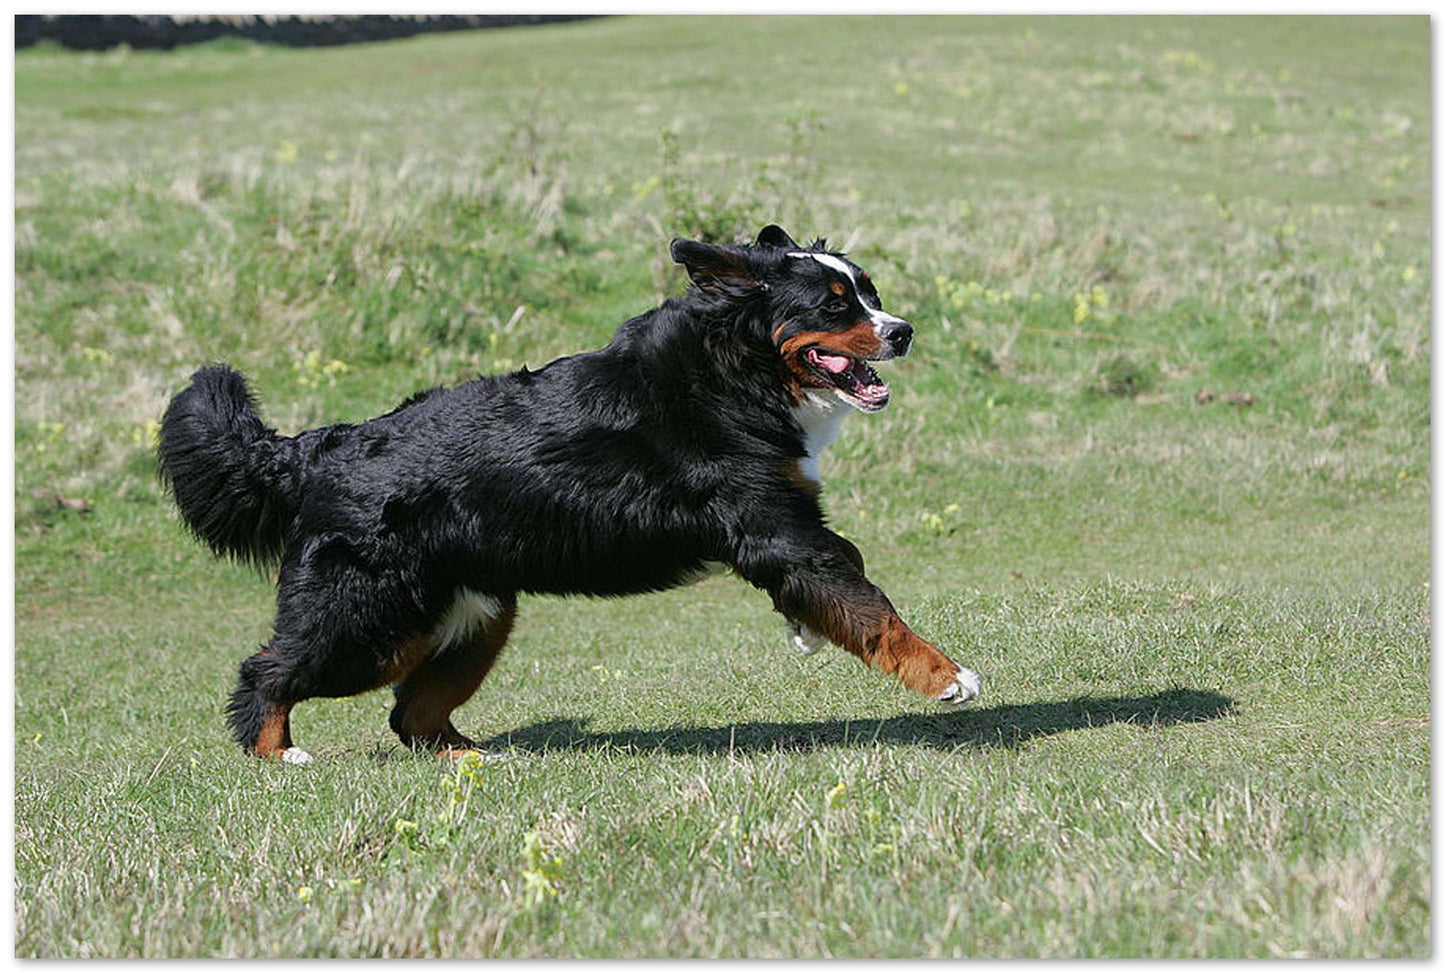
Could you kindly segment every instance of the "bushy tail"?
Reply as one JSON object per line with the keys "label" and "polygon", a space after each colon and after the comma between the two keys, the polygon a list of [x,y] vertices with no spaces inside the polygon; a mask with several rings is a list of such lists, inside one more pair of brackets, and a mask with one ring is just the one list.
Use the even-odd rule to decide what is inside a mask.
{"label": "bushy tail", "polygon": [[285,529],[294,514],[300,469],[293,442],[263,425],[243,376],[226,365],[216,364],[194,373],[190,385],[171,400],[161,423],[158,452],[160,476],[173,495],[184,520],[192,532],[218,554],[262,566],[276,562],[281,554]]}

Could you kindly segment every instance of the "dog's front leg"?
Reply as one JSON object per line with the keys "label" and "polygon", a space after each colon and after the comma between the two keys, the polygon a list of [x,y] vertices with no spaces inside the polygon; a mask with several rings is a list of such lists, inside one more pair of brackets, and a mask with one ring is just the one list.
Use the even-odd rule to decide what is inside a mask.
{"label": "dog's front leg", "polygon": [[800,536],[776,536],[744,553],[737,566],[742,575],[771,594],[775,608],[787,618],[801,647],[814,648],[818,635],[848,651],[872,667],[896,676],[905,686],[932,699],[960,705],[978,696],[982,684],[977,674],[956,664],[938,649],[914,633],[900,617],[884,593],[863,575],[861,558],[853,545],[823,528]]}

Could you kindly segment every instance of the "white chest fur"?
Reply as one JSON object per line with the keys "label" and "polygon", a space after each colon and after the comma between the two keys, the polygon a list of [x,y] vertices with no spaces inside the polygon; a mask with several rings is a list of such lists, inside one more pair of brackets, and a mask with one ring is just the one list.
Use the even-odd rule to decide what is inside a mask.
{"label": "white chest fur", "polygon": [[816,483],[820,482],[819,461],[821,454],[838,436],[842,422],[852,410],[851,406],[834,395],[810,391],[802,402],[795,408],[794,416],[803,430],[806,454],[800,462],[800,467],[803,474]]}
{"label": "white chest fur", "polygon": [[456,644],[465,640],[478,630],[486,626],[501,613],[502,607],[497,598],[463,588],[458,590],[453,602],[434,634],[434,651],[439,653]]}

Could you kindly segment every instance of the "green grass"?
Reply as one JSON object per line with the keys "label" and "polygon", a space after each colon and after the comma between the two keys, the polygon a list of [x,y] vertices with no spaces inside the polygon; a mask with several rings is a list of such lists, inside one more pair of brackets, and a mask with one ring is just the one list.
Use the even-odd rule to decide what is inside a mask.
{"label": "green grass", "polygon": [[[226,44],[161,54],[19,51],[15,70],[15,943],[18,956],[885,956],[1422,957],[1430,954],[1429,657],[1430,120],[1428,20],[1421,18],[617,19],[303,52]],[[624,602],[525,599],[513,644],[457,723],[512,759],[459,770],[399,750],[386,728],[387,694],[302,705],[295,730],[319,762],[304,769],[242,759],[221,717],[238,662],[268,635],[269,580],[211,559],[187,537],[157,485],[149,445],[166,400],[200,363],[225,358],[252,375],[270,421],[285,430],[378,414],[415,389],[587,349],[684,282],[665,254],[673,234],[737,238],[771,220],[847,247],[919,333],[913,356],[889,366],[894,402],[881,416],[854,419],[822,463],[829,511],[912,626],[984,676],[984,697],[968,712],[940,712],[836,651],[797,657],[763,595],[729,579]]]}

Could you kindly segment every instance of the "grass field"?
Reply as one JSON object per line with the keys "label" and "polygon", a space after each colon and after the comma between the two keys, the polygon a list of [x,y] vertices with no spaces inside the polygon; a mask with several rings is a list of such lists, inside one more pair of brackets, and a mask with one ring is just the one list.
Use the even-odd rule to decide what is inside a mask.
{"label": "grass field", "polygon": [[[15,72],[15,951],[19,956],[1428,957],[1430,942],[1430,38],[1427,18],[615,19],[301,52],[222,43],[163,54],[18,51]],[[984,696],[968,711],[939,711],[835,651],[796,656],[764,595],[733,579],[621,602],[525,599],[513,644],[457,724],[506,758],[454,767],[400,750],[386,726],[389,693],[302,705],[294,725],[317,763],[295,768],[242,758],[221,716],[238,664],[269,631],[269,579],[211,559],[187,537],[156,482],[150,444],[166,400],[199,364],[225,358],[252,376],[268,419],[284,431],[378,414],[415,389],[587,349],[684,282],[665,257],[671,236],[745,237],[769,220],[846,247],[919,334],[912,357],[886,366],[894,403],[880,416],[854,418],[822,464],[828,510],[913,627],[984,677]]]}

